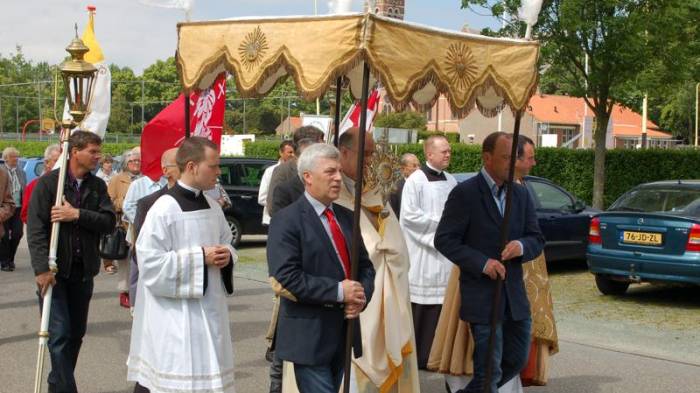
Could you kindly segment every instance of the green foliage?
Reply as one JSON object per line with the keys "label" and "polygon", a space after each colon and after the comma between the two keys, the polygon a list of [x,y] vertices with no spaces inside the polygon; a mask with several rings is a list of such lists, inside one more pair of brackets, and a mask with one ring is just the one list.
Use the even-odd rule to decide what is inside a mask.
{"label": "green foliage", "polygon": [[[700,179],[700,150],[685,149],[677,150],[652,149],[644,150],[630,150],[616,149],[608,152],[606,160],[605,205],[607,207],[626,191],[639,184],[660,180],[691,179]],[[540,148],[536,150],[537,164],[533,170],[532,175],[546,178],[566,189],[583,201],[590,205],[592,201],[594,154],[594,150],[577,150],[562,148]],[[481,145],[452,144],[452,156],[449,171],[453,173],[476,172],[481,168]],[[258,141],[245,144],[246,156],[276,159],[279,141]],[[397,155],[408,153],[416,154],[421,162],[425,161],[422,144],[404,144],[395,146]]]}
{"label": "green foliage", "polygon": [[270,141],[262,140],[264,141],[249,142],[245,142],[244,147],[245,155],[248,157],[264,158],[277,159],[278,155],[279,146],[281,141]]}
{"label": "green foliage", "polygon": [[396,128],[411,129],[424,130],[426,126],[426,116],[421,113],[410,111],[406,111],[400,112],[379,113],[376,118],[375,123],[375,127],[386,128]]}
{"label": "green foliage", "polygon": [[460,142],[460,137],[459,133],[454,132],[450,132],[448,133],[437,131],[439,132],[429,131],[419,131],[418,134],[418,139],[420,140],[424,140],[426,139],[432,135],[436,135],[437,134],[445,136],[450,143],[456,143]]}
{"label": "green foliage", "polygon": [[[21,157],[43,157],[44,151],[49,144],[48,142],[34,142],[0,141],[0,151],[7,147],[14,147],[19,150]],[[106,143],[102,145],[102,153],[107,153],[113,156],[121,155],[125,151],[139,145],[135,143]]]}

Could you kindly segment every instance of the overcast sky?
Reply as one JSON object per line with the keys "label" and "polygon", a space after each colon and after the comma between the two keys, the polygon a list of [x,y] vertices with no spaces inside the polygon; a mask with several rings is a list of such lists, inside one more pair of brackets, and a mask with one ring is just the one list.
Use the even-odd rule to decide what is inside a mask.
{"label": "overcast sky", "polygon": [[[176,46],[176,23],[184,19],[184,13],[178,10],[151,7],[143,4],[138,0],[0,0],[0,54],[7,56],[15,52],[15,46],[20,45],[26,57],[33,61],[47,61],[52,64],[60,62],[67,53],[63,50],[74,36],[73,24],[77,21],[80,35],[87,21],[86,4],[92,4],[97,7],[96,24],[96,34],[108,62],[131,67],[138,74],[157,59],[163,59],[174,54]],[[312,15],[314,11],[314,0],[195,0],[192,20],[204,20],[261,15]],[[406,0],[406,20],[447,29],[458,30],[466,23],[473,28],[479,29],[498,24],[495,20],[460,9],[461,0]],[[318,0],[318,14],[327,14],[329,9],[327,0]],[[361,11],[363,0],[353,0],[352,11]]]}

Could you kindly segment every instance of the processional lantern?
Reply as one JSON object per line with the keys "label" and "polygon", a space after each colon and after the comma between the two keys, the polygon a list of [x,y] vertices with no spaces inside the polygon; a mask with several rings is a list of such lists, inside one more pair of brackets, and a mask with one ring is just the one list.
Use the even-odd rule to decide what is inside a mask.
{"label": "processional lantern", "polygon": [[63,127],[69,129],[75,128],[87,115],[92,93],[95,78],[97,74],[97,69],[90,63],[84,60],[84,55],[90,50],[78,36],[76,24],[76,35],[66,49],[72,57],[64,62],[59,66],[64,84],[66,97],[70,115],[74,121],[64,120]]}

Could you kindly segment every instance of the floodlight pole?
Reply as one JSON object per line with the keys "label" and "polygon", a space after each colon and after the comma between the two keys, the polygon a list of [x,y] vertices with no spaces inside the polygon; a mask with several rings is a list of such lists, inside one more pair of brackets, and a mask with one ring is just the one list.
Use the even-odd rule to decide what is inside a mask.
{"label": "floodlight pole", "polygon": [[[358,271],[361,236],[360,228],[361,198],[363,186],[363,172],[365,159],[364,155],[367,118],[368,97],[370,68],[367,62],[364,63],[361,102],[361,111],[358,138],[358,148],[357,146],[358,157],[356,169],[357,177],[355,184],[354,204],[353,213],[353,227],[351,247],[351,265],[350,280],[356,280]],[[351,367],[352,350],[354,339],[355,327],[360,324],[358,319],[347,320],[346,331],[345,356],[343,387],[343,393],[349,393],[350,389]]]}
{"label": "floodlight pole", "polygon": [[[508,179],[506,183],[506,204],[503,216],[503,220],[500,231],[501,249],[505,249],[505,247],[508,242],[508,236],[510,228],[509,221],[511,214],[514,174],[517,155],[518,140],[520,132],[520,126],[523,109],[516,111],[512,142],[511,157],[509,167],[509,172]],[[483,391],[485,393],[495,393],[490,390],[494,365],[492,360],[495,347],[496,330],[499,322],[500,317],[499,313],[504,281],[497,275],[491,312],[490,331],[488,344],[487,361]],[[502,261],[503,265],[507,266],[507,261]]]}

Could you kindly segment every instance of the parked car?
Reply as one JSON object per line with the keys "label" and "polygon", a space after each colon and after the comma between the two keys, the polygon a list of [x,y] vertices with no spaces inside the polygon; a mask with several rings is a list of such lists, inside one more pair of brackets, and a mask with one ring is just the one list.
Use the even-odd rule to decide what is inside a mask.
{"label": "parked car", "polygon": [[631,283],[652,282],[670,282],[700,284],[700,181],[677,180],[642,184],[625,193],[605,211],[592,219],[589,232],[590,242],[587,255],[589,269],[594,274],[598,290],[605,295],[623,295]]}
{"label": "parked car", "polygon": [[[18,159],[18,166],[25,171],[27,183],[31,182],[33,180],[38,177],[43,173],[44,167],[44,162],[43,158],[37,157],[22,157]],[[4,160],[0,158],[0,165],[4,164]]]}
{"label": "parked car", "polygon": [[42,175],[44,170],[44,159],[40,157],[29,157],[19,159],[19,164],[25,172],[26,176],[27,183]]}
{"label": "parked car", "polygon": [[263,207],[258,204],[258,191],[262,176],[266,168],[277,163],[276,160],[257,158],[233,157],[231,158],[221,158],[220,164],[221,172],[220,180],[221,184],[228,194],[232,202],[232,206],[224,210],[228,222],[233,236],[233,243],[236,247],[240,242],[242,234],[267,234],[267,227],[262,224],[262,217]]}
{"label": "parked car", "polygon": [[[535,203],[539,226],[545,238],[545,257],[548,262],[567,260],[585,259],[588,242],[588,230],[591,217],[601,211],[590,207],[563,188],[544,178],[533,176],[526,176],[524,180],[527,188]],[[475,173],[454,173],[457,182],[461,182],[477,174]]]}

